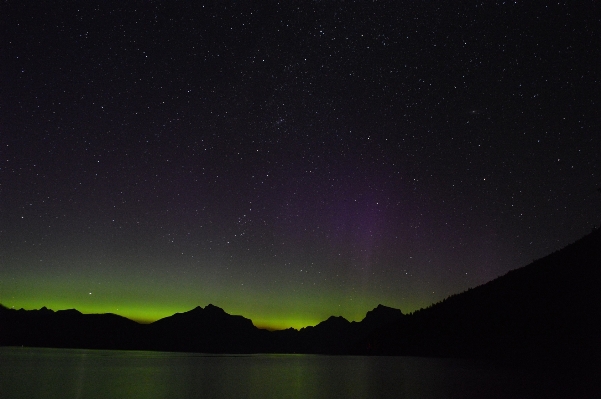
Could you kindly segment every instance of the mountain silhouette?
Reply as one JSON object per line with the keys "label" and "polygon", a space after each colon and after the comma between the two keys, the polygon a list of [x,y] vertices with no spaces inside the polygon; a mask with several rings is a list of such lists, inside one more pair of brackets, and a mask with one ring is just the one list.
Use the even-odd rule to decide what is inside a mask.
{"label": "mountain silhouette", "polygon": [[141,349],[139,338],[144,326],[124,317],[113,314],[83,314],[74,309],[55,312],[44,307],[38,310],[29,311],[8,309],[0,305],[0,345],[7,346],[56,347],[69,348],[112,349]]}
{"label": "mountain silhouette", "polygon": [[44,308],[30,311],[9,309],[0,305],[0,346],[22,346],[101,349],[122,349],[176,351],[211,353],[291,353],[348,354],[358,341],[364,340],[377,328],[396,320],[403,315],[400,310],[386,307],[381,305],[369,312],[362,322],[350,322],[343,318],[333,316],[313,327],[307,327],[300,330],[290,329],[278,331],[270,331],[256,328],[250,319],[228,314],[222,309],[211,304],[203,308],[197,307],[187,312],[175,314],[147,325],[139,324],[123,317],[112,314],[83,314],[75,310],[55,311]]}
{"label": "mountain silhouette", "polygon": [[262,331],[255,327],[250,319],[239,316],[228,315],[223,309],[210,304],[204,308],[198,307],[187,312],[175,314],[157,321],[147,326],[147,347],[154,350],[214,353],[251,353],[260,351],[261,335]]}
{"label": "mountain silhouette", "polygon": [[315,326],[294,330],[267,331],[255,327],[250,319],[228,314],[218,306],[197,307],[187,312],[175,314],[146,325],[112,314],[83,314],[75,310],[54,311],[44,308],[30,311],[9,309],[0,305],[0,346],[20,346],[177,351],[212,353],[295,353],[381,355],[400,355],[510,359],[539,359],[543,361],[590,361],[598,363],[601,358],[601,289],[601,230],[597,230],[565,248],[485,284],[448,298],[427,308],[405,315],[399,310],[380,305],[367,313],[361,322],[350,322],[342,317],[333,316]]}
{"label": "mountain silhouette", "polygon": [[598,363],[601,355],[601,289],[601,230],[595,230],[590,234],[565,248],[536,261],[527,266],[512,271],[490,282],[449,298],[428,308],[413,313],[384,328],[374,331],[355,353],[373,354],[519,359],[536,358],[545,361],[591,360]]}

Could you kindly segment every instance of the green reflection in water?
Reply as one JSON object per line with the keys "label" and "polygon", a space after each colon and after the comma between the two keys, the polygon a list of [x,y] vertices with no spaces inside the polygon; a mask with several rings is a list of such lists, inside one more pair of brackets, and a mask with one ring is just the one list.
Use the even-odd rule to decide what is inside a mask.
{"label": "green reflection in water", "polygon": [[[431,398],[450,397],[475,398],[486,397],[485,393],[495,392],[498,398],[529,397],[523,394],[524,375],[475,362],[461,360],[396,357],[345,357],[302,355],[266,355],[222,356],[182,353],[11,348],[0,348],[0,398],[21,399],[112,398],[159,399],[186,398],[281,398],[346,399],[371,397],[388,398]],[[529,381],[531,386],[539,390],[540,384]]]}

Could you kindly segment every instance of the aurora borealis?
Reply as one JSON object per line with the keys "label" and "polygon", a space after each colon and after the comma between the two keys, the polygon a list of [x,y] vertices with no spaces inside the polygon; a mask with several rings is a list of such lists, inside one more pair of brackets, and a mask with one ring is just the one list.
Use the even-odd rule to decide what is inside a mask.
{"label": "aurora borealis", "polygon": [[280,328],[313,325],[334,314],[357,321],[379,303],[410,312],[487,281],[559,249],[589,232],[601,220],[601,149],[599,5],[594,2],[541,4],[506,2],[389,1],[191,2],[7,2],[0,5],[0,42],[0,303],[13,308],[77,309],[85,313],[114,313],[145,322],[212,303],[231,314],[242,314],[261,327]]}

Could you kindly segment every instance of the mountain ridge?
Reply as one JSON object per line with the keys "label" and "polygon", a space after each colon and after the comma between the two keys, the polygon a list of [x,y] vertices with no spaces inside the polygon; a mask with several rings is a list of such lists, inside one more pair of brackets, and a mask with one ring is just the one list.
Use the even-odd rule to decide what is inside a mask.
{"label": "mountain ridge", "polygon": [[222,309],[211,304],[166,317],[146,326],[114,314],[85,315],[76,310],[53,311],[44,307],[33,311],[15,310],[0,306],[0,346],[12,345],[66,347],[84,347],[102,349],[136,349],[220,353],[297,353],[375,355],[399,355],[512,359],[537,358],[545,360],[572,361],[582,359],[598,363],[601,356],[601,323],[597,322],[601,313],[601,229],[596,230],[562,249],[479,286],[451,296],[440,302],[406,315],[399,310],[381,305],[367,312],[363,320],[351,322],[340,316],[332,316],[318,324],[297,330],[292,329],[271,331],[259,329],[246,317],[228,314]]}
{"label": "mountain ridge", "polygon": [[[31,346],[103,349],[124,349],[219,353],[307,353],[344,354],[348,352],[348,341],[365,338],[369,332],[403,315],[400,310],[380,305],[367,313],[361,322],[351,322],[340,316],[332,316],[316,325],[302,328],[270,331],[256,327],[251,320],[239,315],[230,315],[221,308],[211,304],[204,308],[198,306],[188,311],[173,314],[149,324],[143,324],[112,313],[98,314],[84,314],[74,309],[54,311],[45,307],[38,310],[9,309],[0,303],[0,326],[4,325],[10,328],[0,328],[0,346]],[[102,337],[96,335],[93,330],[101,332]]]}

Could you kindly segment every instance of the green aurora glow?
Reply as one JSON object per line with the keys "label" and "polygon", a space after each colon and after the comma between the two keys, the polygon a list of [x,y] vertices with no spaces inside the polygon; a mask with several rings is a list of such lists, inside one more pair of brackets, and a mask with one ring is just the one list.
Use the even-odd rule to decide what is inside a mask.
{"label": "green aurora glow", "polygon": [[[300,328],[317,324],[331,316],[342,316],[351,321],[361,321],[365,316],[366,312],[376,307],[381,300],[351,300],[328,292],[328,297],[315,291],[310,295],[296,297],[288,295],[278,295],[279,299],[273,299],[247,291],[232,295],[211,293],[203,295],[173,286],[161,291],[153,290],[152,284],[136,286],[121,285],[116,281],[104,283],[88,284],[80,280],[78,284],[71,279],[58,280],[48,285],[48,280],[22,279],[18,280],[14,279],[8,284],[6,278],[0,286],[0,303],[10,308],[31,310],[46,307],[53,310],[76,309],[83,313],[114,313],[142,323],[149,323],[168,316],[190,310],[197,306],[203,307],[211,303],[224,309],[228,314],[246,316],[259,328],[273,329]],[[391,306],[395,305],[383,300],[384,304]]]}

